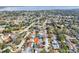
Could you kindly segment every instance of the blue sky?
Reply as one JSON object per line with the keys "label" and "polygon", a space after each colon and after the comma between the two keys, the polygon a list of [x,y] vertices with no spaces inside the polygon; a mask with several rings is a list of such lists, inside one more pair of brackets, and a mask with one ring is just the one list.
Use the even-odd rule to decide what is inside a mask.
{"label": "blue sky", "polygon": [[26,10],[46,10],[59,9],[79,9],[79,6],[18,6],[14,7],[16,6],[10,7],[12,6],[6,6],[8,7],[1,8],[0,11],[13,11]]}

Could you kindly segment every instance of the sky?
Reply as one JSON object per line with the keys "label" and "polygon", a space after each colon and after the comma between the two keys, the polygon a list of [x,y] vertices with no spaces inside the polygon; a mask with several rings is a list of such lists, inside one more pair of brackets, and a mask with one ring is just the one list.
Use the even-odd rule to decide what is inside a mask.
{"label": "sky", "polygon": [[33,10],[48,10],[61,9],[79,9],[79,6],[12,6],[14,7],[8,6],[3,6],[5,7],[0,7],[0,11],[15,11],[28,10],[26,11]]}

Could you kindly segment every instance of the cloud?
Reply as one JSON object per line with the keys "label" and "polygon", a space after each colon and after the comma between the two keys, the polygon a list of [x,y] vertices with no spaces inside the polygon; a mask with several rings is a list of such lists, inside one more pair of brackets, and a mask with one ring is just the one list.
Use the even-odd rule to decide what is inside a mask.
{"label": "cloud", "polygon": [[6,7],[0,7],[0,11],[15,11],[28,10],[46,10],[59,9],[79,9],[79,7],[75,6],[16,6],[10,7],[12,6],[8,6]]}

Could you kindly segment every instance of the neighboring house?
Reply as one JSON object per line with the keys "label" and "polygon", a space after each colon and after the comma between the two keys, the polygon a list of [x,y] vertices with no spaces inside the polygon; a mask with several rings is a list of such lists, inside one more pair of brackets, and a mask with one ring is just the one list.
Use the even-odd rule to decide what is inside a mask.
{"label": "neighboring house", "polygon": [[56,50],[60,48],[57,40],[55,39],[57,39],[55,35],[53,35],[52,40],[52,47]]}
{"label": "neighboring house", "polygon": [[5,35],[1,36],[2,40],[6,43],[8,43],[12,41],[11,35],[9,35],[11,34],[7,35],[3,36]]}
{"label": "neighboring house", "polygon": [[77,44],[76,47],[77,48],[79,49],[79,44]]}
{"label": "neighboring house", "polygon": [[77,34],[76,37],[79,41],[79,34]]}
{"label": "neighboring house", "polygon": [[59,45],[57,41],[55,40],[53,40],[52,43],[53,48],[55,49],[59,49]]}

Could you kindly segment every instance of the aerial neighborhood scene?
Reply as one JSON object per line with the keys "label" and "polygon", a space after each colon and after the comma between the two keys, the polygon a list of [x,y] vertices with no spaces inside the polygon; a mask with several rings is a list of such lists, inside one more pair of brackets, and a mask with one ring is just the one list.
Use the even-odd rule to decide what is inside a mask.
{"label": "aerial neighborhood scene", "polygon": [[13,6],[14,7],[9,6],[5,6],[3,7],[4,6],[0,7],[0,53],[78,53],[79,51],[79,7],[69,6],[70,7],[64,6],[18,6],[20,7],[16,6],[17,7]]}

